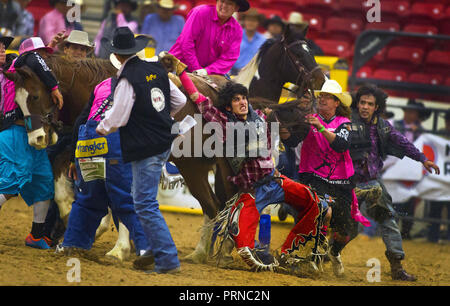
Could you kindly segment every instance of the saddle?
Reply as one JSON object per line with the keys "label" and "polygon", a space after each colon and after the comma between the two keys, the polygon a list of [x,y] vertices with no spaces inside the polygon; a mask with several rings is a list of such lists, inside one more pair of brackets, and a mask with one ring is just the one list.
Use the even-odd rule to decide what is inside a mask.
{"label": "saddle", "polygon": [[[191,78],[192,79],[196,79],[206,84],[217,92],[219,91],[219,86],[208,76],[198,76],[191,73],[188,73],[188,74]],[[178,76],[170,72],[168,74],[169,79],[180,89],[182,88],[182,84]]]}

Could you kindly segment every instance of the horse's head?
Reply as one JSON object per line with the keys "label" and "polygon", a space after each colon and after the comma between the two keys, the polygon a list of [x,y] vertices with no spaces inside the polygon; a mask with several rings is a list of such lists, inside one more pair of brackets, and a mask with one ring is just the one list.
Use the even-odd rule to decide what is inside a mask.
{"label": "horse's head", "polygon": [[292,29],[288,24],[285,29],[280,42],[284,53],[282,63],[285,67],[285,75],[289,82],[293,83],[299,87],[298,92],[298,96],[302,96],[304,92],[309,89],[320,89],[325,80],[325,77],[320,67],[316,62],[313,54],[306,40],[306,35],[308,27],[304,28],[304,30],[300,32]]}
{"label": "horse's head", "polygon": [[54,144],[57,140],[57,136],[56,132],[57,124],[55,116],[57,110],[56,106],[53,102],[47,88],[45,86],[31,69],[26,66],[21,68],[17,68],[15,73],[4,73],[5,77],[14,82],[16,91],[15,100],[24,114],[24,123],[27,131],[29,144],[37,149],[43,149],[50,145]]}

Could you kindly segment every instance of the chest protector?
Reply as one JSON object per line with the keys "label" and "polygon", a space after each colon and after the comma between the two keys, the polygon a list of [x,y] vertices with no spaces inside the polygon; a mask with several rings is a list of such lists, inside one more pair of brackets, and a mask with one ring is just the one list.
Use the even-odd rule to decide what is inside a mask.
{"label": "chest protector", "polygon": [[[12,125],[15,121],[19,119],[23,119],[23,114],[21,110],[15,101],[15,86],[14,82],[10,80],[3,76],[1,83],[1,104],[0,104],[2,120],[2,125],[0,129],[1,130],[5,129]],[[16,72],[14,65],[17,59],[15,59],[8,70],[11,74]]]}

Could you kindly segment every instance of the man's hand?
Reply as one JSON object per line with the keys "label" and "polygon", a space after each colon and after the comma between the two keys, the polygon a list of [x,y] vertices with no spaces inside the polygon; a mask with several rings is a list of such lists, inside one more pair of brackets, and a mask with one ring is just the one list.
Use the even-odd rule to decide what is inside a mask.
{"label": "man's hand", "polygon": [[193,71],[194,74],[198,76],[207,76],[208,74],[207,70],[205,69],[200,69]]}
{"label": "man's hand", "polygon": [[54,36],[53,37],[51,41],[48,45],[48,47],[54,48],[58,46],[57,45],[64,41],[64,40],[69,36],[64,33],[67,31],[63,30],[62,31],[58,33]]}
{"label": "man's hand", "polygon": [[187,66],[174,56],[166,51],[162,51],[159,55],[159,57],[163,65],[165,66],[167,70],[175,72],[178,77],[180,75],[186,70]]}
{"label": "man's hand", "polygon": [[305,121],[308,123],[312,125],[318,130],[320,130],[322,127],[322,125],[318,118],[311,115],[307,115]]}
{"label": "man's hand", "polygon": [[51,96],[53,101],[57,106],[59,110],[61,110],[64,104],[62,95],[58,88],[56,88],[56,89],[52,91]]}
{"label": "man's hand", "polygon": [[75,164],[72,161],[69,166],[68,177],[76,181],[78,180],[78,177]]}
{"label": "man's hand", "polygon": [[423,165],[429,173],[433,173],[432,170],[433,169],[435,170],[435,174],[440,174],[440,170],[438,166],[436,164],[429,160],[428,160],[424,162],[423,161]]}
{"label": "man's hand", "polygon": [[101,136],[106,136],[106,134],[98,128],[98,127],[97,125],[96,132],[97,134]]}

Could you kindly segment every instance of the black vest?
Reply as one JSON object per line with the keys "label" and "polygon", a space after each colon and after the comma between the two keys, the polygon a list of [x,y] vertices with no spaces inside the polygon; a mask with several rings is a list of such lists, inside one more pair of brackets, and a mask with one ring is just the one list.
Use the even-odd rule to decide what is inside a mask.
{"label": "black vest", "polygon": [[[352,112],[351,139],[350,154],[353,161],[358,161],[367,158],[371,147],[370,130],[364,120],[359,116],[358,112]],[[398,147],[389,140],[391,128],[383,118],[377,117],[377,124],[378,150],[383,160],[390,154],[399,158],[403,158],[405,155],[402,149]]]}
{"label": "black vest", "polygon": [[127,125],[120,128],[120,135],[122,151],[124,162],[136,161],[160,154],[170,149],[173,140],[177,135],[172,135],[171,130],[174,122],[170,115],[170,88],[168,76],[166,71],[160,63],[142,61],[138,57],[134,57],[126,63],[124,69],[119,78],[119,83],[121,78],[126,78],[133,87],[135,94],[135,101]]}

